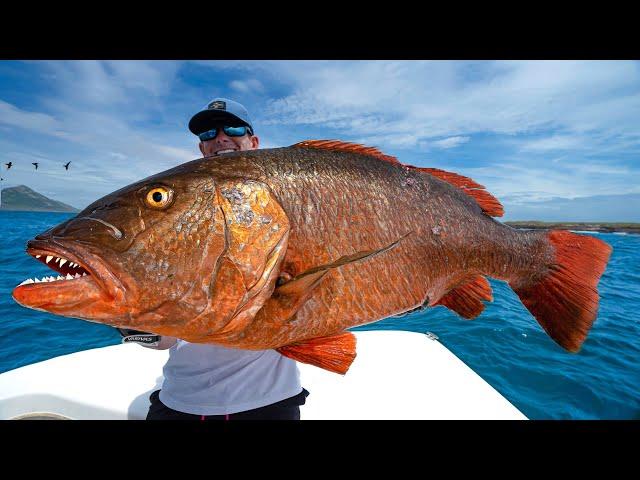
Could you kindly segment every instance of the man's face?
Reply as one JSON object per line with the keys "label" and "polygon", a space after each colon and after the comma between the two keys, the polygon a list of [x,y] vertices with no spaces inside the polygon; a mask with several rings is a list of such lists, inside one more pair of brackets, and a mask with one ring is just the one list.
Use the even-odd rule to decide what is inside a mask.
{"label": "man's face", "polygon": [[199,148],[204,157],[232,151],[236,151],[253,150],[259,148],[259,138],[253,134],[253,136],[248,133],[240,137],[228,137],[220,127],[216,138],[199,143]]}

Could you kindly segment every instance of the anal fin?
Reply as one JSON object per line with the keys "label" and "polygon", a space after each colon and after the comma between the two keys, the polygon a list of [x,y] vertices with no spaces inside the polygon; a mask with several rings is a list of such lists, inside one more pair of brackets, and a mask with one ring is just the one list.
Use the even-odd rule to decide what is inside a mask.
{"label": "anal fin", "polygon": [[321,337],[280,347],[275,350],[281,354],[296,361],[313,365],[335,373],[346,374],[356,356],[356,337],[351,332],[344,332],[339,334],[326,337]]}
{"label": "anal fin", "polygon": [[450,291],[433,305],[441,305],[446,307],[467,319],[472,319],[478,316],[484,309],[484,305],[481,300],[493,301],[492,290],[489,283],[484,276],[478,276],[470,282],[464,284]]}

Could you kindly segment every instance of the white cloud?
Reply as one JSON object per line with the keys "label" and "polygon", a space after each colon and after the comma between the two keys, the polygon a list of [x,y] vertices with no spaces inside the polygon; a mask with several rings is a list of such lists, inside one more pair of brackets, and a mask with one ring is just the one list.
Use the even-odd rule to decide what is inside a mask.
{"label": "white cloud", "polygon": [[159,145],[155,147],[157,151],[167,156],[173,161],[177,163],[182,163],[190,161],[201,157],[201,154],[196,152],[197,149],[189,150],[182,148],[178,148],[170,146],[163,145]]}
{"label": "white cloud", "polygon": [[244,80],[234,80],[229,83],[229,85],[232,89],[244,94],[252,92],[256,93],[260,93],[264,92],[264,87],[260,81],[254,78]]}
{"label": "white cloud", "polygon": [[0,100],[0,123],[25,129],[40,131],[44,133],[54,131],[60,128],[60,124],[55,118],[50,115],[42,113],[25,111],[7,102]]}
{"label": "white cloud", "polygon": [[451,137],[444,139],[436,141],[430,143],[430,145],[436,148],[445,149],[455,148],[460,145],[469,141],[470,137],[455,136],[457,137]]}
{"label": "white cloud", "polygon": [[526,151],[539,151],[541,152],[555,150],[580,149],[585,147],[587,143],[591,143],[589,140],[579,136],[565,135],[556,135],[548,137],[524,142],[521,148]]}
{"label": "white cloud", "polygon": [[[640,183],[630,179],[639,175],[629,168],[618,165],[609,165],[598,162],[591,162],[580,158],[575,160],[558,163],[524,161],[522,157],[515,157],[512,163],[500,163],[490,166],[464,168],[456,171],[473,179],[484,185],[495,196],[501,201],[517,204],[563,198],[569,199],[597,195],[614,195],[624,193],[640,193]],[[449,169],[440,165],[440,168]]]}
{"label": "white cloud", "polygon": [[[268,124],[300,124],[321,125],[329,128],[337,122],[349,124],[351,135],[381,135],[390,130],[428,138],[467,135],[482,132],[509,134],[527,133],[552,128],[578,132],[600,130],[611,134],[622,132],[638,136],[635,122],[640,101],[638,94],[640,74],[637,62],[543,62],[390,62],[374,61],[370,62],[271,62],[264,64],[248,63],[242,67],[249,71],[261,71],[267,68],[291,87],[292,93],[269,102],[260,117]],[[361,125],[362,116],[383,119],[376,125]]]}

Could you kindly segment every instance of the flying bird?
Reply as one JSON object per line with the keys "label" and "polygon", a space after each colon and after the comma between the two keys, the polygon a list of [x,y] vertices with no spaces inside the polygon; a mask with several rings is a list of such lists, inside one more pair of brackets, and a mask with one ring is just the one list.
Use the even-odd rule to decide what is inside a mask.
{"label": "flying bird", "polygon": [[68,170],[69,166],[71,162],[70,160],[67,164],[64,164],[65,169]]}
{"label": "flying bird", "polygon": [[12,164],[11,160],[10,162],[4,164],[7,166],[7,169],[10,169],[12,165]]}
{"label": "flying bird", "polygon": [[35,166],[36,171],[38,168],[38,162],[32,162],[33,166],[34,164]]}

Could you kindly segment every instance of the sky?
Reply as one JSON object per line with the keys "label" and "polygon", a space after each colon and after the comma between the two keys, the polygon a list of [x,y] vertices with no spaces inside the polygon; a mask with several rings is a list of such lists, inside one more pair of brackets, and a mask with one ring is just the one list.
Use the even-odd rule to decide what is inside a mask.
{"label": "sky", "polygon": [[[307,139],[336,139],[373,146],[407,164],[443,169],[465,175],[484,185],[505,206],[505,220],[590,221],[640,221],[640,61],[248,61],[0,61],[0,150],[3,188],[23,184],[51,198],[81,208],[111,192],[147,176],[200,157],[197,138],[187,128],[189,119],[215,97],[231,98],[247,106],[262,148],[284,147]],[[71,161],[68,172],[62,165]],[[37,172],[31,162],[40,163]],[[3,164],[13,162],[10,170]]]}

